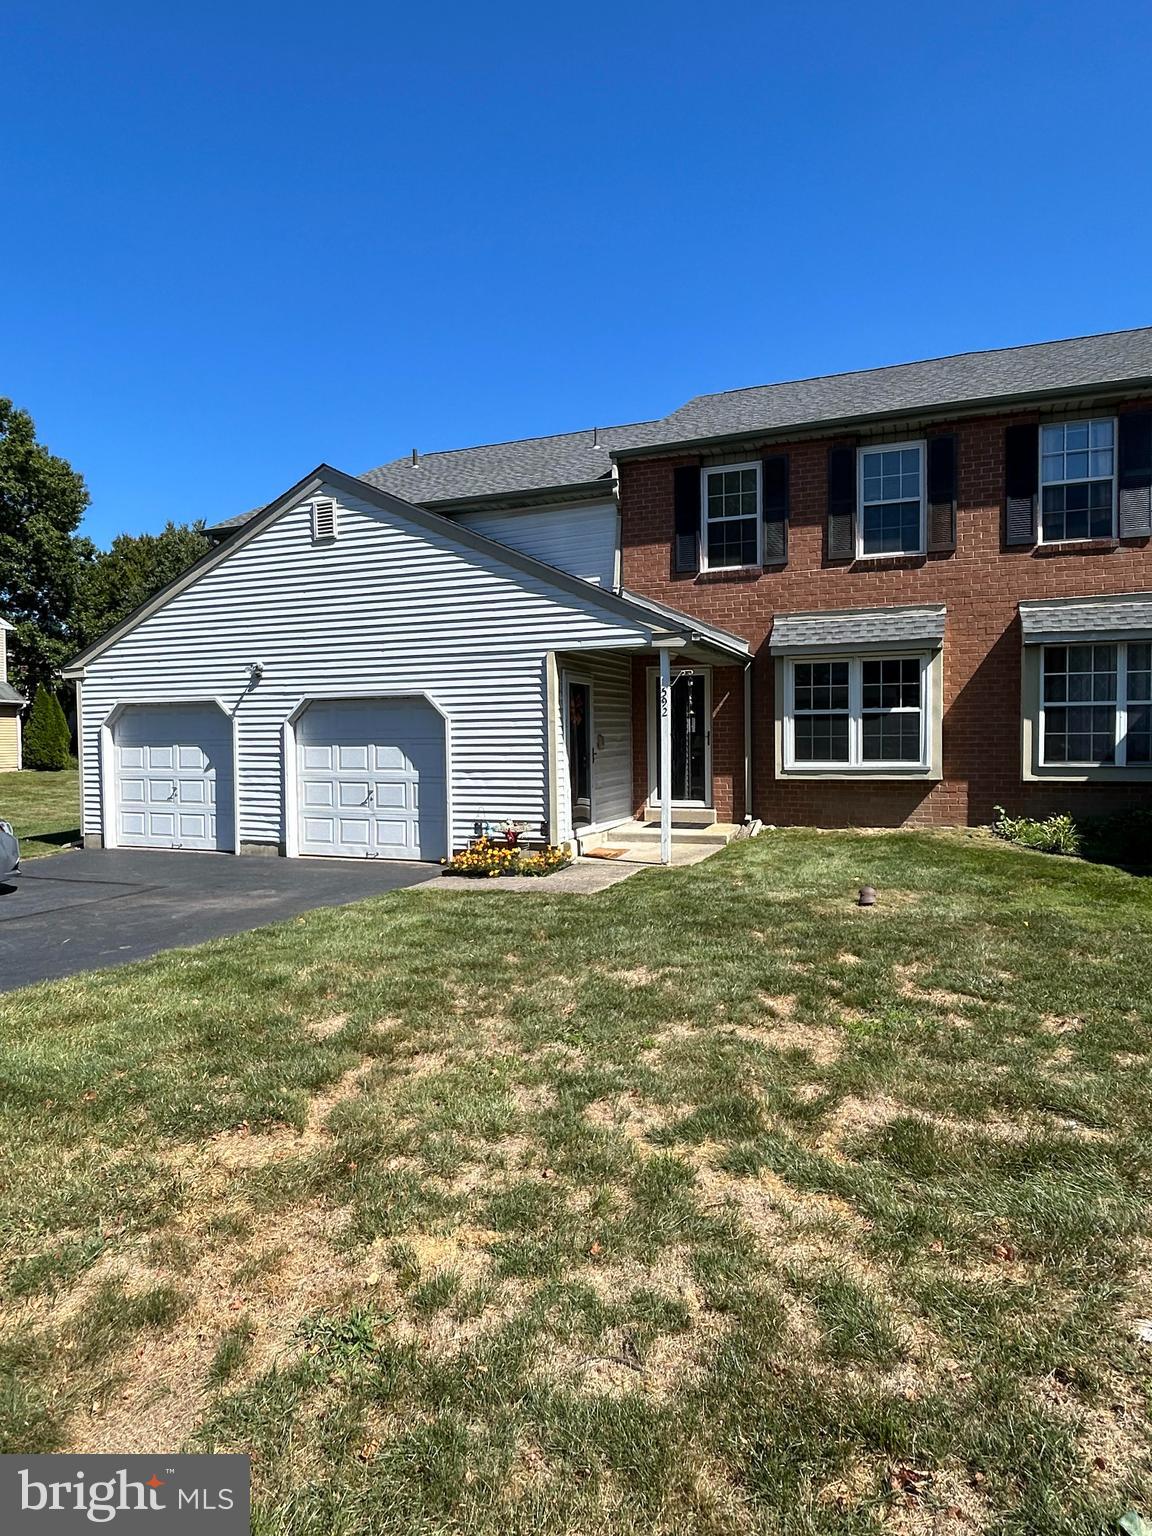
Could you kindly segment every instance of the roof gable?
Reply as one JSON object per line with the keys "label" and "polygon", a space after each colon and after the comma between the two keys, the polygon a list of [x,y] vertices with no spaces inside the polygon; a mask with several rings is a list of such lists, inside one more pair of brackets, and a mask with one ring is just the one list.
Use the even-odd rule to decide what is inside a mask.
{"label": "roof gable", "polygon": [[[435,512],[406,502],[390,493],[323,464],[255,515],[233,538],[217,546],[175,580],[79,654],[63,669],[66,677],[82,676],[84,667],[207,574],[237,554],[279,518],[320,491],[342,493],[353,500],[367,502],[455,544],[478,553],[606,615],[633,624],[653,638],[688,633],[699,626],[682,615],[682,622],[673,622],[666,616],[671,610],[658,611],[637,599],[621,596],[522,553]],[[747,652],[744,642],[730,635],[731,646]]]}

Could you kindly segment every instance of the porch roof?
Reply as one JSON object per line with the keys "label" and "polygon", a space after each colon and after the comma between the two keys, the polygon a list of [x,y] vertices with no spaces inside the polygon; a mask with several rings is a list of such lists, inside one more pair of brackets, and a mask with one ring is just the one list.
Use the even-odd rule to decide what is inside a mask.
{"label": "porch roof", "polygon": [[25,698],[19,694],[15,688],[6,681],[0,681],[0,704],[23,705],[27,702]]}
{"label": "porch roof", "polygon": [[748,659],[751,654],[750,646],[745,639],[721,628],[704,623],[699,619],[649,597],[621,588],[620,596],[627,601],[649,611],[661,629],[677,631],[691,645],[715,650],[730,658]]}

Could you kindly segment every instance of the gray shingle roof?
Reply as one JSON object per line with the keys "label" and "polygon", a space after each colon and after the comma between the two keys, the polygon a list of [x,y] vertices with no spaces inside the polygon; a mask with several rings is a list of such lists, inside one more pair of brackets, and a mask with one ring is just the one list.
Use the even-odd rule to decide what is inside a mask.
{"label": "gray shingle roof", "polygon": [[[611,454],[713,438],[805,428],[823,423],[1130,381],[1152,384],[1152,329],[1148,328],[979,352],[698,396],[662,419],[584,431],[422,454],[416,468],[408,457],[391,461],[360,476],[367,482],[420,505],[583,485],[611,476]],[[215,524],[217,530],[240,526],[260,508]]]}
{"label": "gray shingle roof", "polygon": [[918,607],[909,606],[785,614],[777,614],[774,618],[769,647],[773,653],[825,652],[845,647],[855,650],[928,642],[935,644],[943,640],[946,612],[942,605]]}
{"label": "gray shingle roof", "polygon": [[1038,643],[1051,639],[1084,640],[1098,635],[1105,639],[1120,639],[1125,635],[1152,636],[1152,593],[1143,592],[1096,598],[1059,599],[1021,602],[1019,606],[1021,625],[1026,643]]}
{"label": "gray shingle roof", "polygon": [[6,681],[0,681],[0,703],[22,705],[27,701],[16,690],[13,686]]}
{"label": "gray shingle roof", "polygon": [[1133,380],[1152,381],[1152,327],[1004,349],[967,353],[917,362],[699,396],[662,419],[658,442],[671,443],[748,432],[772,431],[867,415],[881,415],[939,406]]}
{"label": "gray shingle roof", "polygon": [[[627,446],[637,446],[651,439],[660,422],[651,421],[423,454],[414,467],[409,456],[386,463],[359,476],[367,482],[418,505],[433,506],[442,502],[583,485],[603,479],[607,483],[612,474],[611,451]],[[243,525],[259,508],[215,524],[220,529]]]}

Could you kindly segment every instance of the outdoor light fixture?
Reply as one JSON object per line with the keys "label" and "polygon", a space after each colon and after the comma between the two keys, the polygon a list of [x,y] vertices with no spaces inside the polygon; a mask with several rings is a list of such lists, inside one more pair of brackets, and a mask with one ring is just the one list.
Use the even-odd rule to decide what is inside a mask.
{"label": "outdoor light fixture", "polygon": [[864,885],[859,890],[857,904],[861,907],[870,907],[875,905],[877,900],[877,894],[875,888],[869,885]]}

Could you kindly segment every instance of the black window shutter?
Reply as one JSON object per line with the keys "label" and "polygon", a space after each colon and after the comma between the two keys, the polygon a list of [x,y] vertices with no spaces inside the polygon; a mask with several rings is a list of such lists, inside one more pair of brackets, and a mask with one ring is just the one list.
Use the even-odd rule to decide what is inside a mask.
{"label": "black window shutter", "polygon": [[832,561],[855,559],[856,552],[856,503],[857,499],[856,448],[847,445],[831,447],[828,454],[827,512],[827,558]]}
{"label": "black window shutter", "polygon": [[699,569],[700,524],[701,520],[701,472],[698,466],[684,466],[674,470],[674,571],[678,573],[694,572]]}
{"label": "black window shutter", "polygon": [[1037,539],[1037,511],[1039,480],[1039,428],[1035,425],[1016,425],[1005,429],[1005,544],[1009,546],[1033,545]]}
{"label": "black window shutter", "polygon": [[789,485],[789,459],[786,453],[763,458],[761,472],[763,532],[763,564],[783,564],[788,558]]}
{"label": "black window shutter", "polygon": [[1118,486],[1119,490],[1118,531],[1121,538],[1152,536],[1152,412],[1129,412],[1118,417]]}
{"label": "black window shutter", "polygon": [[952,435],[940,435],[927,439],[927,549],[931,552],[952,551],[956,546],[956,438]]}

